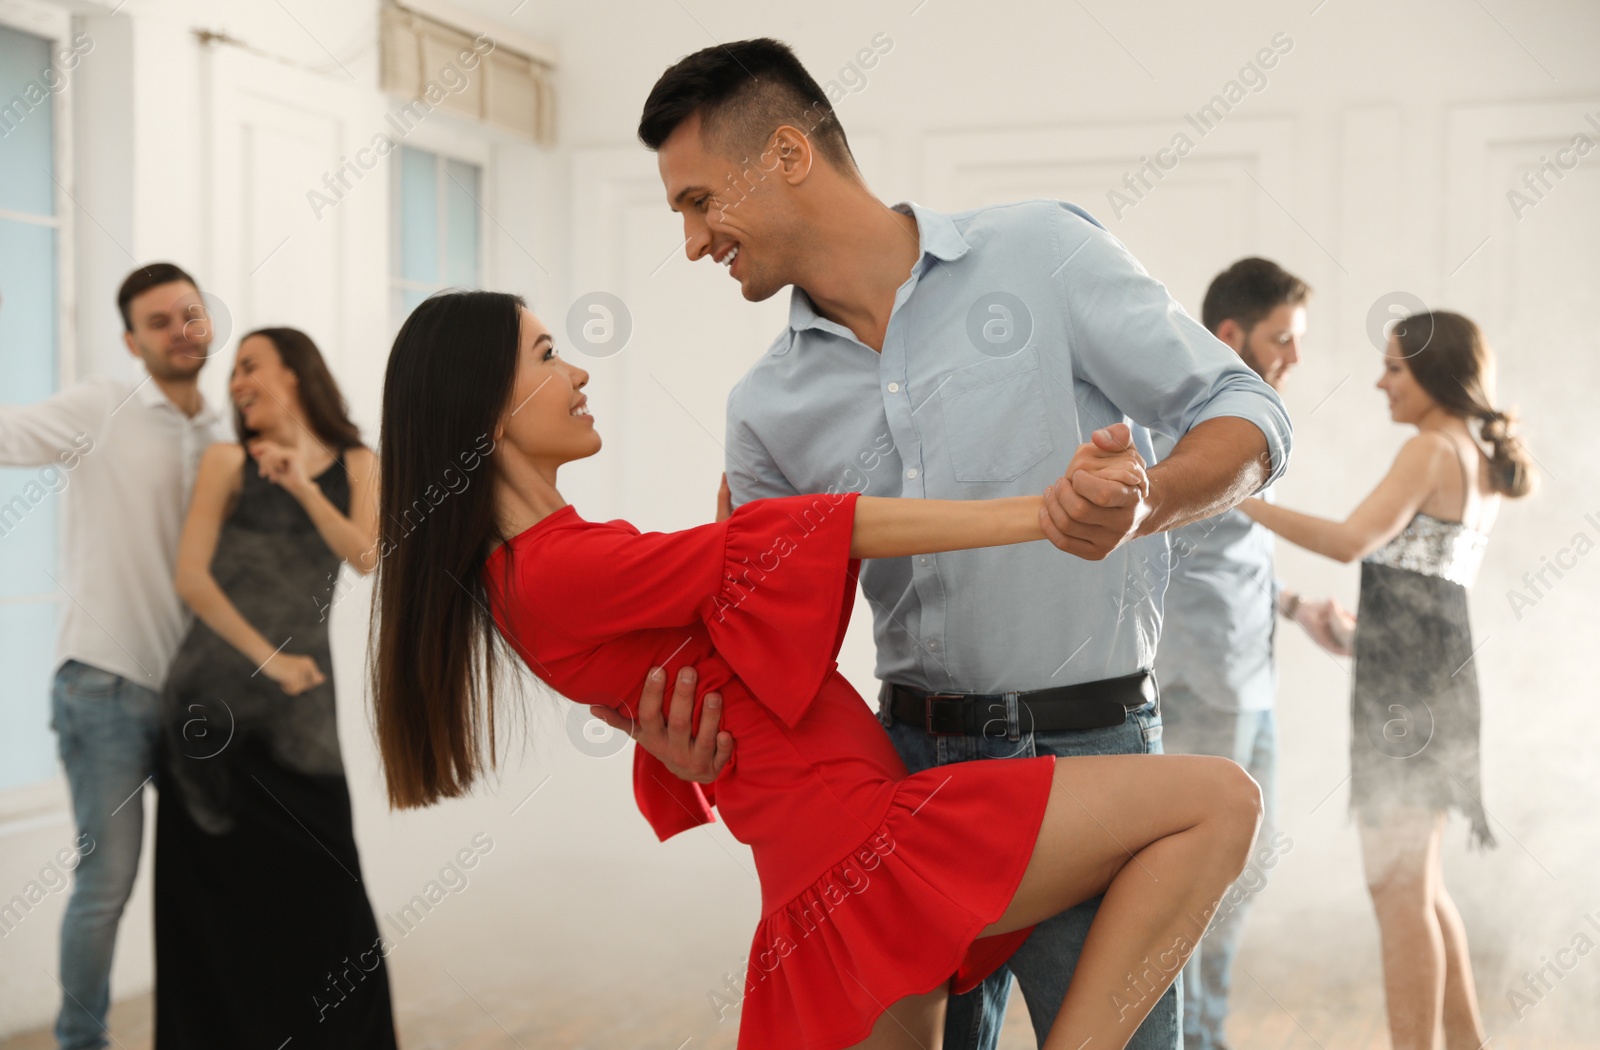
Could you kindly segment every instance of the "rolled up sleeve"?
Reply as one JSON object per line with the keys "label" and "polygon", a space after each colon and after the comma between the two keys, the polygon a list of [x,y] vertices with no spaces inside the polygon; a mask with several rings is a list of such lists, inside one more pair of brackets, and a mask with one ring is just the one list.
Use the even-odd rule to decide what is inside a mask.
{"label": "rolled up sleeve", "polygon": [[1292,442],[1291,426],[1282,400],[1237,354],[1194,320],[1112,235],[1076,213],[1063,208],[1056,226],[1061,264],[1057,285],[1068,323],[1073,376],[1096,387],[1129,418],[1176,441],[1202,421],[1231,415],[1254,424],[1265,436],[1272,467],[1262,487],[1275,481],[1286,469]]}

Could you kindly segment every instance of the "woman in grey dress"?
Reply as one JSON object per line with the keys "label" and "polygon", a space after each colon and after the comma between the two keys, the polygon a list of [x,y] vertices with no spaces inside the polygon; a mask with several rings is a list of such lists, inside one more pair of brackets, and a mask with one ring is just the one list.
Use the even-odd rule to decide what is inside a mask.
{"label": "woman in grey dress", "polygon": [[[1388,397],[1391,420],[1417,427],[1382,481],[1344,522],[1324,519],[1251,498],[1240,504],[1246,514],[1294,544],[1344,562],[1362,560],[1352,693],[1351,807],[1360,817],[1365,874],[1379,924],[1390,1035],[1394,1050],[1431,1050],[1441,1033],[1447,1050],[1478,1050],[1485,1042],[1461,917],[1443,884],[1438,847],[1449,809],[1467,816],[1475,844],[1494,846],[1483,799],[1479,756],[1480,710],[1467,601],[1502,497],[1523,497],[1532,490],[1531,460],[1515,435],[1513,417],[1492,407],[1493,355],[1475,324],[1457,313],[1435,312],[1406,317],[1392,331],[1378,386]],[[1479,422],[1477,441],[1468,426]]]}
{"label": "woman in grey dress", "polygon": [[243,338],[229,385],[240,444],[214,444],[202,460],[179,548],[177,590],[198,616],[174,660],[164,691],[155,878],[156,1050],[306,1047],[389,1050],[395,1046],[383,942],[363,887],[337,733],[327,625],[342,561],[366,573],[376,562],[375,456],[365,448],[316,346],[300,331],[274,327]]}

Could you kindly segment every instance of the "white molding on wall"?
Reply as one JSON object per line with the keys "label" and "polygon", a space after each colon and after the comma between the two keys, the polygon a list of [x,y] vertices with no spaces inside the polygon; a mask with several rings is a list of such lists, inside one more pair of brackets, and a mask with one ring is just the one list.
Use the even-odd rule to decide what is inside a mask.
{"label": "white molding on wall", "polygon": [[[593,291],[606,291],[625,297],[630,279],[638,276],[625,272],[627,208],[652,201],[667,208],[653,154],[638,145],[577,149],[571,159],[571,269],[560,299],[563,314],[545,319],[562,343],[566,343],[565,310],[577,297]],[[623,481],[627,474],[629,450],[624,446],[584,467],[594,474],[593,483],[614,508],[623,505]],[[638,377],[617,358],[590,360],[575,354],[571,356],[601,381],[601,385],[615,384],[613,404],[627,404]],[[664,247],[661,265],[671,264],[673,252],[682,252],[682,241]]]}
{"label": "white molding on wall", "polygon": [[[1456,281],[1454,297],[1461,302],[1489,304],[1491,311],[1498,311],[1510,276],[1494,264],[1509,265],[1511,255],[1493,251],[1496,242],[1508,241],[1519,220],[1507,200],[1505,192],[1520,186],[1500,183],[1493,161],[1494,150],[1513,145],[1525,152],[1528,166],[1570,144],[1575,135],[1584,134],[1600,148],[1600,131],[1585,120],[1585,114],[1600,114],[1600,96],[1576,100],[1457,106],[1447,110],[1445,121],[1444,232],[1438,267]],[[1579,166],[1600,166],[1599,149]],[[1548,193],[1559,198],[1563,187],[1558,181]]]}
{"label": "white molding on wall", "polygon": [[[923,204],[946,211],[959,211],[988,204],[1038,198],[1066,200],[1089,211],[1196,315],[1205,283],[1215,270],[1209,258],[1202,264],[1189,246],[1198,238],[1209,238],[1208,254],[1220,264],[1243,250],[1276,257],[1316,259],[1315,283],[1328,259],[1322,216],[1310,214],[1320,199],[1302,184],[1298,151],[1299,121],[1288,116],[1233,114],[1201,137],[1182,119],[1080,123],[1042,127],[928,133],[921,144]],[[1156,178],[1136,174],[1148,158],[1154,166],[1165,149],[1170,166]],[[1193,146],[1179,158],[1171,145],[1181,131]],[[1129,192],[1123,180],[1130,174],[1139,193]],[[1109,195],[1113,189],[1123,194],[1116,206]]]}
{"label": "white molding on wall", "polygon": [[[1397,290],[1420,294],[1431,290],[1431,281],[1419,287],[1419,265],[1424,257],[1421,239],[1427,231],[1417,228],[1420,210],[1407,204],[1407,156],[1404,115],[1396,105],[1355,107],[1341,114],[1339,126],[1337,191],[1338,225],[1336,250],[1351,273],[1328,289],[1316,288],[1316,311],[1328,319],[1317,324],[1337,334],[1334,350],[1363,342],[1367,311],[1378,297]],[[1377,367],[1376,347],[1370,365]],[[1349,377],[1367,382],[1367,375]]]}
{"label": "white molding on wall", "polygon": [[[1128,172],[1171,145],[1175,134],[1185,133],[1194,147],[1172,170],[1173,178],[1197,165],[1247,159],[1258,166],[1258,174],[1274,191],[1292,186],[1297,119],[1279,115],[1239,115],[1224,120],[1202,137],[1181,119],[1107,123],[1087,122],[1046,127],[937,132],[925,135],[922,148],[922,187],[929,206],[953,210],[974,206],[961,192],[988,173],[1046,166],[1076,167],[1090,171]],[[1098,217],[1109,208],[1105,199],[1074,201]],[[1114,180],[1105,182],[1107,191],[1118,186]],[[1149,192],[1160,193],[1164,179]]]}
{"label": "white molding on wall", "polygon": [[[388,165],[381,160],[317,219],[304,195],[325,188],[312,182],[296,187],[258,186],[259,167],[251,163],[256,128],[299,138],[315,138],[329,171],[368,143],[351,139],[364,108],[365,87],[341,83],[256,56],[238,48],[213,45],[199,48],[206,106],[202,133],[206,162],[202,208],[209,219],[204,247],[208,287],[232,296],[233,340],[254,325],[284,323],[286,318],[271,314],[260,293],[265,267],[283,263],[273,255],[289,243],[255,243],[249,235],[257,193],[294,193],[305,213],[282,232],[288,240],[319,238],[331,242],[332,255],[327,267],[331,288],[325,304],[335,312],[331,329],[317,330],[305,319],[296,320],[319,343],[337,373],[354,335],[348,315],[350,276],[347,270],[352,210],[348,197],[377,198],[386,194]],[[206,376],[215,384],[222,376]]]}

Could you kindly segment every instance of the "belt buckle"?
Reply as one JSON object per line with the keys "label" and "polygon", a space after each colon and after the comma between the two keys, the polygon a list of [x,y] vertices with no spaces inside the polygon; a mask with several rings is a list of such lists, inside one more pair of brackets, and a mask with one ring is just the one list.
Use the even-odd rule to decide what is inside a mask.
{"label": "belt buckle", "polygon": [[925,731],[930,735],[965,735],[964,700],[961,694],[939,693],[931,693],[924,696]]}

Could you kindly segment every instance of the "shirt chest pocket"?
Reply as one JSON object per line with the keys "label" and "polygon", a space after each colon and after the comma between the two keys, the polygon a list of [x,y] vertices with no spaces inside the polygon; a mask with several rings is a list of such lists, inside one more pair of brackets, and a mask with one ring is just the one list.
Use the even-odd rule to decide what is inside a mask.
{"label": "shirt chest pocket", "polygon": [[962,482],[999,482],[1015,480],[1054,450],[1048,423],[1048,408],[1037,350],[1027,348],[1007,357],[987,360],[951,372],[939,390],[946,442],[955,479]]}

